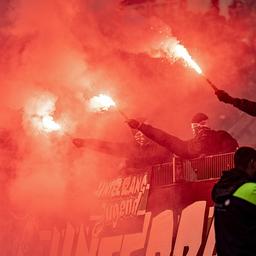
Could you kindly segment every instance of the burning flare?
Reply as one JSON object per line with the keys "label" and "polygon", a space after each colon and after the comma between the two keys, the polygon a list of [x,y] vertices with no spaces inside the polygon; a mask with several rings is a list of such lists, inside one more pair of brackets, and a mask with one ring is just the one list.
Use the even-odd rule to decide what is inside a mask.
{"label": "burning flare", "polygon": [[36,97],[31,98],[28,102],[25,108],[25,111],[26,117],[32,124],[36,129],[42,132],[46,132],[48,133],[61,130],[61,125],[54,121],[53,114],[55,110],[55,105],[56,99],[53,95],[47,94],[43,94],[45,95],[39,95]]}
{"label": "burning flare", "polygon": [[200,67],[192,58],[189,54],[187,50],[183,45],[177,44],[175,48],[174,49],[174,55],[176,58],[180,58],[189,66],[195,70],[198,74],[202,74],[203,73]]}
{"label": "burning flare", "polygon": [[47,116],[49,115],[42,117],[42,126],[43,130],[45,130],[47,132],[57,131],[61,129],[61,126],[57,123],[54,121],[52,116]]}
{"label": "burning flare", "polygon": [[125,120],[128,120],[128,118],[126,114],[119,108],[111,97],[107,95],[101,94],[100,94],[97,96],[92,97],[89,101],[89,106],[90,110],[94,111],[95,112],[100,112],[107,111],[111,108],[109,107],[115,107],[115,108],[119,113]]}
{"label": "burning flare", "polygon": [[168,39],[160,44],[160,49],[164,55],[168,58],[174,59],[175,61],[178,59],[182,59],[186,65],[192,68],[199,74],[203,74],[202,70],[198,64],[194,61],[188,52],[186,48],[177,41],[172,39]]}
{"label": "burning flare", "polygon": [[116,105],[116,104],[110,96],[102,94],[100,94],[97,96],[92,97],[89,101],[89,107],[92,111],[96,112],[105,111],[109,110],[110,107],[115,107]]}

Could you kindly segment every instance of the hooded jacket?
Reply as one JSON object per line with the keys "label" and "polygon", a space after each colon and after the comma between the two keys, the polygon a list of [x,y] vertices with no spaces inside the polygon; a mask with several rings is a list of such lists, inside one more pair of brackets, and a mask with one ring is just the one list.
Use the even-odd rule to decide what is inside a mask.
{"label": "hooded jacket", "polygon": [[235,168],[228,171],[224,171],[221,179],[217,182],[212,191],[212,198],[215,204],[215,219],[214,221],[215,229],[216,244],[217,256],[252,256],[256,255],[256,183],[246,173],[239,169]]}

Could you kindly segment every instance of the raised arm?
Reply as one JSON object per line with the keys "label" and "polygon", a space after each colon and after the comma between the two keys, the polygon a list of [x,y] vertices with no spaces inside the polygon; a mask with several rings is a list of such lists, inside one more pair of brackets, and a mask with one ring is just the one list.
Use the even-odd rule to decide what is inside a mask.
{"label": "raised arm", "polygon": [[117,143],[106,141],[96,139],[86,138],[74,138],[73,141],[72,141],[75,146],[79,148],[88,148],[99,152],[117,156],[122,157],[127,157],[129,150],[129,148],[127,144],[123,143]]}
{"label": "raised arm", "polygon": [[186,141],[182,140],[177,137],[167,133],[157,128],[155,128],[150,125],[139,123],[137,120],[131,119],[127,121],[128,124],[131,128],[140,130],[141,132],[149,138],[178,156],[179,156],[186,159],[194,158],[200,155],[199,152],[193,152],[189,149],[191,149],[190,145],[190,141]]}
{"label": "raised arm", "polygon": [[215,93],[220,101],[224,102],[225,103],[230,104],[244,112],[252,116],[256,116],[256,102],[251,101],[246,99],[234,98],[229,95],[229,94],[222,90],[217,90]]}

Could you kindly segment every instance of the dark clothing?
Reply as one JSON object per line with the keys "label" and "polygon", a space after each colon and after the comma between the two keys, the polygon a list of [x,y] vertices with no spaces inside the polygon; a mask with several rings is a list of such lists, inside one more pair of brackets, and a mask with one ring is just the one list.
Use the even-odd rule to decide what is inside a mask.
{"label": "dark clothing", "polygon": [[220,179],[215,185],[212,191],[212,198],[215,203],[222,203],[234,193],[239,187],[245,183],[250,181],[251,180],[249,176],[244,172],[238,169],[235,169],[235,168],[228,171],[224,171],[223,174]]}
{"label": "dark clothing", "polygon": [[144,134],[152,140],[159,144],[178,156],[185,159],[190,159],[199,157],[203,155],[211,155],[223,153],[227,153],[235,151],[238,146],[237,141],[229,134],[225,131],[215,131],[210,129],[206,127],[201,129],[197,136],[192,139],[185,141],[180,139],[161,130],[145,124],[142,124],[139,128]]}
{"label": "dark clothing", "polygon": [[233,98],[233,100],[231,104],[244,112],[252,116],[256,116],[256,102],[250,101],[246,99]]}
{"label": "dark clothing", "polygon": [[252,256],[256,255],[256,205],[235,196],[234,193],[243,185],[253,181],[246,173],[238,169],[230,169],[232,170],[223,172],[223,175],[214,187],[212,191],[212,198],[215,203],[215,219],[214,221],[215,229],[216,244],[217,256]]}
{"label": "dark clothing", "polygon": [[172,156],[168,150],[161,146],[155,143],[150,143],[149,145],[139,146],[134,146],[134,147],[127,156],[126,159],[126,167],[129,168],[141,168],[158,164],[170,162],[171,160],[171,156]]}
{"label": "dark clothing", "polygon": [[228,93],[223,90],[216,90],[215,93],[220,101],[225,102],[223,103],[231,104],[237,108],[248,114],[252,116],[256,116],[256,102],[250,101],[246,99],[235,98],[231,97]]}
{"label": "dark clothing", "polygon": [[125,164],[124,168],[143,168],[145,167],[168,162],[171,160],[171,155],[168,150],[152,141],[145,145],[141,146],[142,145],[123,143],[116,143],[94,139],[84,139],[85,143],[85,147],[104,153],[123,158],[125,158]]}

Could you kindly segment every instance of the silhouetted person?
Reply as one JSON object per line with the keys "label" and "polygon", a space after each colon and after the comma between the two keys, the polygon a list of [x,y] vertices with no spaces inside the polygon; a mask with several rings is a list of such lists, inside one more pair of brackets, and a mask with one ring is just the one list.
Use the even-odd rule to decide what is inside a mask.
{"label": "silhouetted person", "polygon": [[228,171],[224,171],[222,176],[212,190],[212,198],[215,204],[215,225],[216,247],[218,256],[252,256],[256,255],[256,184],[255,180],[256,174],[256,152],[253,148],[247,147],[241,147],[236,152],[234,156],[234,168]]}
{"label": "silhouetted person", "polygon": [[191,125],[194,136],[194,138],[185,141],[178,138],[159,129],[155,128],[151,126],[133,119],[128,120],[128,125],[132,128],[140,130],[141,132],[149,138],[178,156],[185,159],[189,159],[196,158],[201,156],[218,154],[223,153],[234,152],[238,146],[237,142],[230,134],[225,131],[216,131],[209,128],[207,124],[208,117],[202,113],[198,113],[191,119]]}
{"label": "silhouetted person", "polygon": [[223,90],[217,90],[215,93],[220,101],[224,102],[225,103],[230,104],[244,112],[252,116],[256,116],[256,102],[251,101],[246,99],[235,98],[231,97],[228,93]]}

